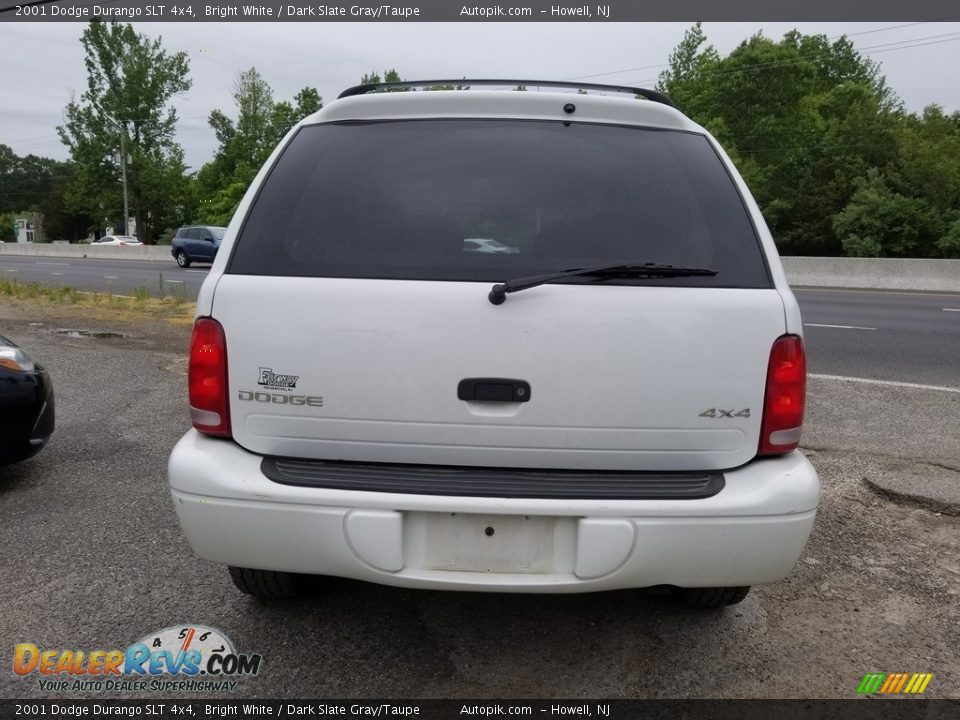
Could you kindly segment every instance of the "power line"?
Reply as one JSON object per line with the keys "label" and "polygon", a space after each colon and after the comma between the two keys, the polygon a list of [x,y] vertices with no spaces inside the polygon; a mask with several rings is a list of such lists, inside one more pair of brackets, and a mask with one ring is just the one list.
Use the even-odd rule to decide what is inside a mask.
{"label": "power line", "polygon": [[885,50],[878,50],[870,54],[876,54],[904,49],[908,49],[914,47],[919,47],[938,44],[960,40],[960,37],[930,42],[926,42],[913,45],[902,48],[892,48]]}
{"label": "power line", "polygon": [[[851,33],[846,33],[826,38],[829,40],[836,40],[845,37],[852,37],[910,27],[927,24],[943,22],[960,18],[960,15],[955,15],[931,21],[914,22],[879,28]],[[566,79],[573,81],[629,72],[669,67],[669,63],[662,63],[650,65],[585,75]]]}
{"label": "power line", "polygon": [[[955,32],[896,42],[876,45],[861,49],[853,48],[854,51],[867,55],[902,50],[960,40],[960,33]],[[807,62],[813,59],[826,55],[830,51],[818,52],[787,60],[771,61],[745,65],[741,68],[722,70],[704,71],[703,77],[719,77],[766,68],[784,67]],[[657,78],[641,80],[625,81],[625,84],[644,84],[657,81]],[[953,35],[957,36],[938,40],[931,40],[935,38],[942,38]],[[901,47],[890,47],[888,46],[901,45]],[[931,42],[917,42],[929,40]]]}

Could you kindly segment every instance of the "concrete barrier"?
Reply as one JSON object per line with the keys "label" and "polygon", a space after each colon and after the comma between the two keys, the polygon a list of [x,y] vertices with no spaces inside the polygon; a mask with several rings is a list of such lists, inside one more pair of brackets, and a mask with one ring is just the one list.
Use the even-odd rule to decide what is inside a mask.
{"label": "concrete barrier", "polygon": [[[783,257],[782,261],[789,281],[794,286],[960,292],[960,260],[944,259],[834,258],[830,257]],[[169,246],[101,246],[85,244],[0,243],[0,254],[45,257],[120,259],[173,262]]]}
{"label": "concrete barrier", "polygon": [[19,243],[0,243],[0,256],[8,255],[44,257],[111,259],[173,262],[169,245],[159,246],[101,246],[86,244]]}
{"label": "concrete barrier", "polygon": [[960,292],[960,260],[950,259],[833,258],[826,257],[784,257],[782,260],[786,274],[791,285],[800,286],[927,291]]}

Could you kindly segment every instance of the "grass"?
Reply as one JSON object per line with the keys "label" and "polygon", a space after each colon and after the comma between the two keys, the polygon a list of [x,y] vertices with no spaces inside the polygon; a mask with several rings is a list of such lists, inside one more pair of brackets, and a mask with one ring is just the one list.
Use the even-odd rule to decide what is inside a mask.
{"label": "grass", "polygon": [[161,275],[159,282],[161,297],[151,297],[148,288],[142,286],[135,289],[133,295],[116,295],[109,293],[80,291],[70,286],[55,287],[34,283],[23,283],[15,279],[0,279],[0,297],[46,307],[73,307],[84,310],[85,315],[104,318],[135,321],[139,317],[163,319],[178,325],[193,323],[194,303],[186,300],[180,287],[178,292],[168,293]]}

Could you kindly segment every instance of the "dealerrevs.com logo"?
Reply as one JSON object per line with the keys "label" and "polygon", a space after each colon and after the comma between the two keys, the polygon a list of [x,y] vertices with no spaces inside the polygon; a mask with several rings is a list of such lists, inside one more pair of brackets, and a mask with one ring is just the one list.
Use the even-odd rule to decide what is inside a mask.
{"label": "dealerrevs.com logo", "polygon": [[262,656],[256,653],[242,654],[237,652],[231,640],[216,628],[195,624],[166,627],[150,634],[124,649],[101,650],[43,649],[31,642],[18,643],[14,648],[13,669],[18,676],[37,677],[39,690],[72,692],[81,691],[115,692],[144,691],[233,691],[241,678],[257,675],[261,668]]}

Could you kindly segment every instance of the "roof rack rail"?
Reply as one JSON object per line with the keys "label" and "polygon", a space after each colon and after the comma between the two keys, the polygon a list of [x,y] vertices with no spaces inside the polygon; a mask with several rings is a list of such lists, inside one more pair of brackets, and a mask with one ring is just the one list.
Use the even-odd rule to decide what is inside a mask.
{"label": "roof rack rail", "polygon": [[477,79],[462,78],[452,79],[386,82],[361,84],[348,88],[337,97],[342,98],[395,89],[425,87],[438,85],[471,86],[480,85],[514,87],[518,86],[560,88],[628,93],[672,107],[674,103],[664,94],[653,90],[637,87],[566,81],[525,80],[509,79]]}

